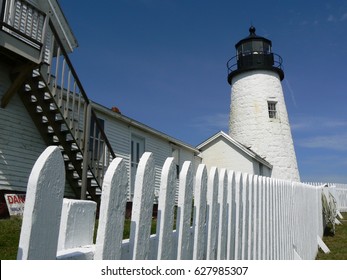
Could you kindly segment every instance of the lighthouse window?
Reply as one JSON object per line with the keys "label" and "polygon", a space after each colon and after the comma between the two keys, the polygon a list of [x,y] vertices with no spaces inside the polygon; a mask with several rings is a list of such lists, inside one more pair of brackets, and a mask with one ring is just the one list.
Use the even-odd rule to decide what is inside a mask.
{"label": "lighthouse window", "polygon": [[263,42],[261,41],[253,41],[253,53],[259,54],[263,53]]}
{"label": "lighthouse window", "polygon": [[269,118],[274,119],[278,118],[277,117],[277,115],[276,106],[277,102],[269,101],[268,102],[268,108]]}
{"label": "lighthouse window", "polygon": [[266,54],[270,54],[271,52],[271,46],[267,43],[264,42],[264,51]]}
{"label": "lighthouse window", "polygon": [[252,52],[252,43],[250,42],[246,42],[248,43],[245,43],[242,45],[243,49],[243,55],[250,55]]}

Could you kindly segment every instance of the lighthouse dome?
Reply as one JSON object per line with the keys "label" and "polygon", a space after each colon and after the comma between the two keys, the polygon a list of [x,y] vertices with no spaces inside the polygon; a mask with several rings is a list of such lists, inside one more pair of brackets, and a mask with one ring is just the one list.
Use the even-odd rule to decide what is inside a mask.
{"label": "lighthouse dome", "polygon": [[272,70],[278,73],[281,80],[284,78],[284,73],[282,69],[282,59],[279,55],[272,53],[272,41],[266,38],[256,35],[256,29],[253,25],[249,29],[250,34],[245,38],[239,41],[235,46],[236,52],[236,56],[230,59],[227,64],[228,70],[228,81],[230,85],[233,77],[241,72],[253,70],[257,69]]}

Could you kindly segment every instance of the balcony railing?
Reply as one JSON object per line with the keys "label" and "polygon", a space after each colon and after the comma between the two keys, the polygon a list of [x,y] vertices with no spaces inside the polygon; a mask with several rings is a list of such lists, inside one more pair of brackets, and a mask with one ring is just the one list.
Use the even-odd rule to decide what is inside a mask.
{"label": "balcony railing", "polygon": [[[64,46],[63,42],[53,24],[47,15],[31,4],[27,1],[21,0],[0,0],[0,32],[5,32],[20,41],[15,40],[14,44],[15,48],[23,42],[33,48],[38,55],[35,59],[35,63],[39,69],[34,71],[34,77],[41,76],[44,80],[62,115],[65,120],[66,126],[71,133],[68,135],[73,139],[66,139],[74,142],[73,148],[77,148],[83,153],[83,173],[81,177],[82,198],[86,198],[86,189],[89,184],[90,178],[95,178],[91,180],[92,187],[96,188],[101,187],[106,169],[115,155],[105,133],[102,125],[92,107],[92,104],[86,94]],[[16,52],[21,56],[25,52]]]}
{"label": "balcony railing", "polygon": [[39,50],[42,48],[44,39],[46,22],[46,17],[45,13],[41,11],[37,8],[26,1],[22,0],[3,0],[2,3],[0,18],[0,22],[1,30],[6,32],[15,37],[21,40],[35,48]]}

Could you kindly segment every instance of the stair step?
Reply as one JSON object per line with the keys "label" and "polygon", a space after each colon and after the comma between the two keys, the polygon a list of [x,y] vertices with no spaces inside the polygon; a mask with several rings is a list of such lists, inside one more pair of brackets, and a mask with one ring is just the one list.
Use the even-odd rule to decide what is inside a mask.
{"label": "stair step", "polygon": [[[74,104],[72,103],[67,104],[65,99],[60,99],[60,103],[52,94],[51,88],[45,82],[39,71],[34,71],[32,77],[24,85],[20,92],[20,96],[25,106],[41,134],[47,145],[54,145],[59,147],[63,156],[67,178],[76,195],[79,196],[80,188],[82,184],[82,171],[84,167],[88,169],[87,176],[87,197],[96,199],[98,194],[100,194],[100,186],[95,176],[98,172],[97,167],[95,171],[89,170],[93,166],[83,166],[83,154],[79,145],[83,145],[81,140],[83,130],[79,128],[79,117],[73,108]],[[56,95],[61,97],[61,93],[66,94],[58,90]]]}

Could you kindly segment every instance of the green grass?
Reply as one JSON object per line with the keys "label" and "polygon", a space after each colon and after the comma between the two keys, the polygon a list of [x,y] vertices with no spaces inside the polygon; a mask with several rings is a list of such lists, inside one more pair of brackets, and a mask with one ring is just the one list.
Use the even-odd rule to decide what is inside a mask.
{"label": "green grass", "polygon": [[326,254],[320,250],[318,254],[316,259],[319,260],[347,260],[347,213],[342,213],[343,216],[342,225],[337,225],[335,235],[330,234],[324,235],[323,240],[330,250],[331,252],[328,254]]}
{"label": "green grass", "polygon": [[[9,219],[0,219],[0,260],[15,260],[17,257],[17,253],[20,233],[22,221],[22,217],[12,217]],[[130,235],[130,226],[131,222],[130,219],[126,219],[124,226],[123,239],[128,239]],[[156,231],[156,219],[152,219],[151,234],[154,234]],[[94,237],[94,242],[95,242],[98,223],[96,220],[95,232]]]}
{"label": "green grass", "polygon": [[[19,242],[19,238],[22,220],[20,217],[13,217],[9,219],[0,220],[0,260],[12,260],[16,259],[17,251]],[[345,217],[342,221],[342,225],[336,226],[336,232],[335,236],[329,235],[324,236],[323,240],[331,251],[329,254],[324,254],[320,249],[317,256],[316,260],[347,260],[347,213],[341,213]],[[123,236],[124,239],[129,238],[130,232],[130,219],[126,219],[124,231]],[[156,228],[156,220],[153,220],[151,232],[155,234]],[[96,232],[97,228],[97,223],[94,231]]]}
{"label": "green grass", "polygon": [[0,259],[3,260],[11,260],[16,259],[19,241],[19,238],[22,221],[21,217],[12,217],[9,219],[0,219]]}

